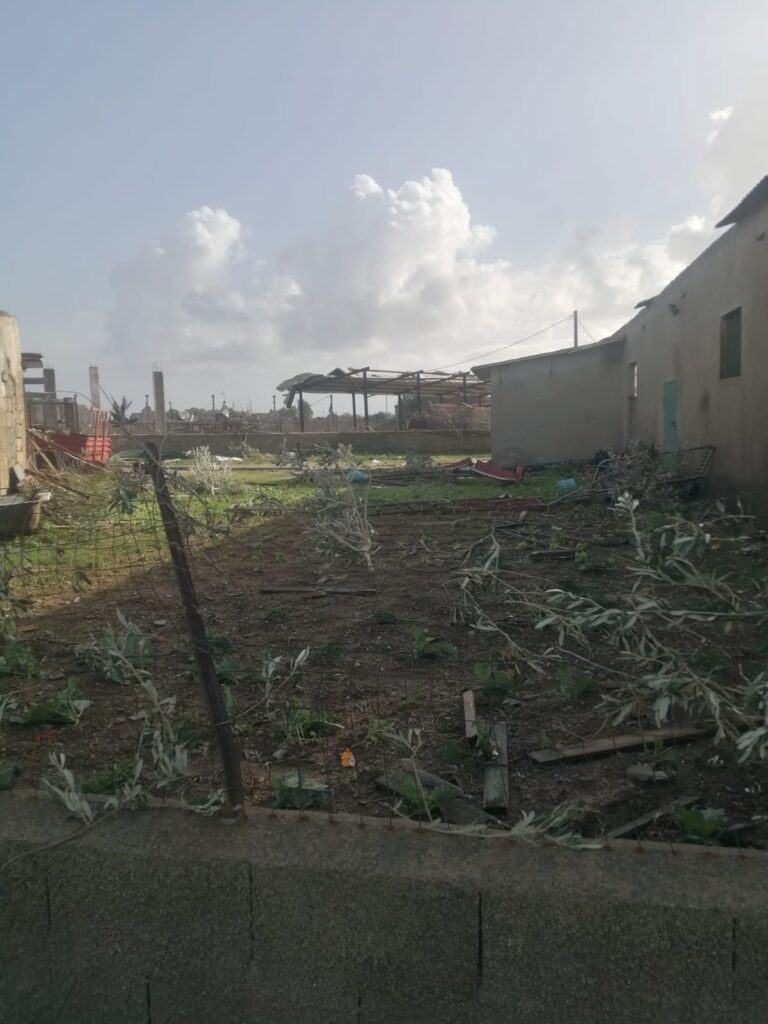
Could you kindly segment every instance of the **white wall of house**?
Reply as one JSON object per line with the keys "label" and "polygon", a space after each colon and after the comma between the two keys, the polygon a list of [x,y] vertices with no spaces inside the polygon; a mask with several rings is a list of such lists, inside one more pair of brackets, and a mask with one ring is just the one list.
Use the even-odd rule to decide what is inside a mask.
{"label": "white wall of house", "polygon": [[[726,232],[616,335],[625,337],[624,417],[623,440],[636,438],[664,445],[663,391],[666,382],[677,381],[678,400],[677,423],[678,446],[685,447],[716,445],[711,482],[715,489],[765,490],[768,485],[768,202]],[[737,309],[741,309],[741,373],[737,376],[721,378],[721,318]],[[631,362],[637,362],[637,398],[630,398]]]}
{"label": "white wall of house", "polygon": [[[768,502],[768,200],[730,228],[629,322],[600,344],[476,368],[492,381],[492,449],[494,459],[506,464],[589,457],[602,447],[623,447],[634,438],[665,447],[664,389],[671,382],[676,382],[677,404],[675,419],[678,447],[716,446],[710,479],[713,492],[750,491]],[[741,314],[740,374],[721,378],[721,319],[737,309]],[[634,363],[636,367],[637,395],[633,395]]]}
{"label": "white wall of house", "polygon": [[623,369],[623,343],[618,342],[562,351],[561,353],[526,358],[490,367],[492,461],[505,466],[558,460],[590,458],[601,447],[621,445],[623,397],[617,385]]}

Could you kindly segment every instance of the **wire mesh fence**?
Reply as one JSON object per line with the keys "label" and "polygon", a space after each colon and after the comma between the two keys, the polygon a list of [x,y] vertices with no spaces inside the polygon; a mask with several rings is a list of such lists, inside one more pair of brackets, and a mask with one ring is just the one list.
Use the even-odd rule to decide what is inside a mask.
{"label": "wire mesh fence", "polygon": [[[424,823],[577,842],[613,835],[761,845],[768,831],[760,803],[766,788],[765,674],[766,628],[763,537],[750,518],[711,512],[706,528],[676,513],[616,507],[460,500],[381,506],[369,503],[371,479],[356,481],[347,469],[297,502],[278,501],[257,483],[233,479],[209,462],[170,474],[170,488],[228,724],[234,734],[246,802],[297,811],[411,817]],[[224,805],[227,786],[155,490],[142,458],[131,465],[52,478],[42,528],[1,545],[4,615],[0,715],[0,761],[14,764],[20,785],[58,776],[50,755],[64,755],[77,791],[177,797],[206,812]]]}

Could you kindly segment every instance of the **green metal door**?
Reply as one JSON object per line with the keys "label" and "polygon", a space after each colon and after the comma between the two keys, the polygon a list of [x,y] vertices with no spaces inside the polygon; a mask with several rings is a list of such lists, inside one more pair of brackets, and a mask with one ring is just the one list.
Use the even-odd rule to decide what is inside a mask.
{"label": "green metal door", "polygon": [[677,450],[678,444],[678,387],[677,380],[664,382],[663,389],[663,446],[665,450],[672,451]]}

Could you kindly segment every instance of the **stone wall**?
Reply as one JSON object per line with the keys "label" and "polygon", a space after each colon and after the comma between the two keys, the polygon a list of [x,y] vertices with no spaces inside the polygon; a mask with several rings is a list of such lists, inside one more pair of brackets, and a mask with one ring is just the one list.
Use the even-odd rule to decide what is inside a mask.
{"label": "stone wall", "polygon": [[210,1024],[211,1020],[237,1024],[500,1024],[756,1024],[766,1019],[768,989],[768,859],[763,853],[629,843],[591,852],[435,833],[402,822],[252,811],[248,823],[233,826],[173,810],[128,811],[61,845],[50,845],[78,830],[57,805],[0,794],[0,1021],[4,1024]]}
{"label": "stone wall", "polygon": [[234,454],[238,445],[245,442],[265,453],[276,453],[284,443],[291,449],[299,445],[307,449],[314,444],[350,445],[358,452],[385,454],[416,452],[430,454],[487,454],[490,450],[490,432],[483,430],[461,431],[434,430],[430,431],[382,431],[326,433],[318,432],[292,433],[202,433],[138,434],[129,436],[116,434],[113,439],[114,451],[138,449],[142,442],[155,442],[166,455],[180,454],[195,447],[208,446],[213,454],[221,455]]}

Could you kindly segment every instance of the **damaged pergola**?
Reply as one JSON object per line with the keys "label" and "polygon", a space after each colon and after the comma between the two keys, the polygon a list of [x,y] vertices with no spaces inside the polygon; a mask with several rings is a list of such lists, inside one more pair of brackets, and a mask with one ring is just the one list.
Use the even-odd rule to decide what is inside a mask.
{"label": "damaged pergola", "polygon": [[398,429],[403,429],[402,401],[404,396],[415,397],[418,410],[421,411],[423,401],[431,399],[436,401],[478,406],[490,403],[490,385],[470,371],[452,373],[419,370],[409,371],[376,370],[368,367],[344,369],[338,368],[327,374],[304,373],[288,379],[276,386],[279,391],[286,392],[285,405],[289,409],[298,395],[300,431],[305,429],[303,399],[305,394],[351,394],[354,427],[358,426],[357,396],[363,396],[363,424],[367,429],[369,422],[369,398],[377,396],[394,396],[397,400]]}

